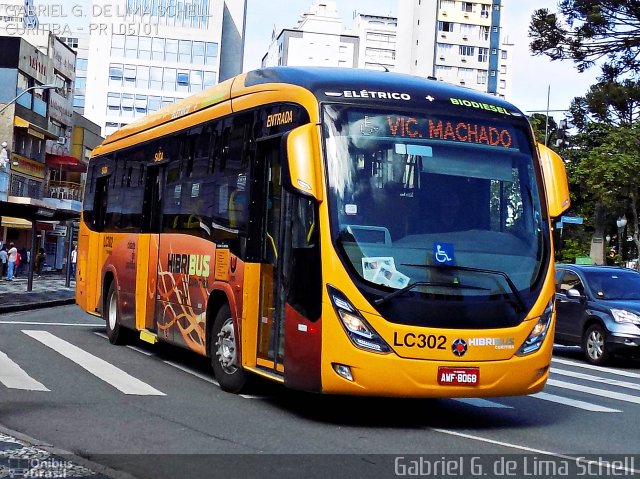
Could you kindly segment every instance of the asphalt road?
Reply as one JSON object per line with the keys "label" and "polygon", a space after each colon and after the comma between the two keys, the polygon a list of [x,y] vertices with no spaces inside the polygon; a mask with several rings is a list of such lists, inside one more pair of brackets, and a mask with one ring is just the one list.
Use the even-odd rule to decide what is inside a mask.
{"label": "asphalt road", "polygon": [[[514,476],[547,477],[551,471],[562,476],[567,464],[572,474],[597,477],[623,475],[640,477],[640,362],[620,362],[607,368],[588,366],[574,349],[556,347],[550,382],[539,396],[460,400],[418,400],[332,397],[294,392],[273,384],[259,384],[251,394],[238,396],[222,392],[216,385],[206,360],[169,346],[137,344],[115,347],[106,340],[103,323],[74,306],[0,315],[0,425],[136,477],[393,477],[399,475],[478,477]],[[617,470],[598,458],[619,461]]]}

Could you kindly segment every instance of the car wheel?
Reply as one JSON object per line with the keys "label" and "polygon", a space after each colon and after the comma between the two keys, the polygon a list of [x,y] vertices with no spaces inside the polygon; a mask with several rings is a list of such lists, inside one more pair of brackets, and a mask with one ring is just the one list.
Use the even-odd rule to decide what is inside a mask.
{"label": "car wheel", "polygon": [[584,335],[582,349],[588,362],[595,365],[600,365],[605,363],[608,361],[610,354],[607,348],[606,341],[606,335],[603,328],[598,324],[592,324],[587,330]]}
{"label": "car wheel", "polygon": [[120,315],[118,305],[118,297],[115,285],[115,281],[113,281],[108,290],[105,303],[105,307],[103,309],[103,317],[106,322],[106,330],[109,341],[115,345],[125,344],[126,340],[126,330],[120,326]]}
{"label": "car wheel", "polygon": [[224,305],[218,312],[214,321],[210,344],[210,353],[212,365],[215,376],[222,390],[233,393],[238,393],[243,390],[247,382],[246,372],[241,367],[236,333],[232,316],[228,305]]}

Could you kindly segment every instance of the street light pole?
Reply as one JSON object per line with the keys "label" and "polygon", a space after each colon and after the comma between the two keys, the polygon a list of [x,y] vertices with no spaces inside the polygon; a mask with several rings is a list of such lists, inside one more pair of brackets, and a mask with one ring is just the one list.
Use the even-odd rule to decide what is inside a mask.
{"label": "street light pole", "polygon": [[7,108],[12,104],[18,100],[21,96],[29,91],[37,89],[44,89],[42,90],[54,89],[58,87],[55,85],[49,84],[45,84],[43,85],[39,85],[30,87],[26,89],[21,92],[13,99],[8,103],[1,108],[0,110],[0,114]]}
{"label": "street light pole", "polygon": [[616,222],[618,229],[618,253],[620,257],[620,262],[622,266],[622,241],[623,231],[625,227],[627,224],[627,220],[625,215],[621,216],[623,217],[618,218]]}

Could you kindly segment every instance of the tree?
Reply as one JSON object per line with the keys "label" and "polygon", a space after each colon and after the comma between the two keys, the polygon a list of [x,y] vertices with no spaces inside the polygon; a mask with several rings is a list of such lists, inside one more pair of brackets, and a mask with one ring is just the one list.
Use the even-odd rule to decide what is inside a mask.
{"label": "tree", "polygon": [[576,97],[572,102],[570,109],[574,125],[582,131],[589,122],[604,123],[614,125],[631,125],[640,119],[640,82],[628,79],[620,82],[602,82],[592,85],[584,97]]}
{"label": "tree", "polygon": [[640,177],[637,172],[640,171],[640,124],[619,126],[599,125],[599,132],[602,136],[600,144],[588,150],[588,156],[581,161],[576,167],[575,173],[592,195],[614,210],[621,211],[620,204],[625,205],[624,214],[630,209],[629,220],[629,225],[636,248],[640,251],[640,228],[638,214],[640,198]]}
{"label": "tree", "polygon": [[534,12],[529,28],[529,37],[533,39],[529,47],[535,55],[546,55],[553,60],[573,60],[580,72],[592,67],[597,62],[602,62],[602,80],[610,81],[628,74],[638,74],[640,70],[640,3],[636,0],[563,0],[558,5],[559,13],[564,21],[547,9],[539,9]]}

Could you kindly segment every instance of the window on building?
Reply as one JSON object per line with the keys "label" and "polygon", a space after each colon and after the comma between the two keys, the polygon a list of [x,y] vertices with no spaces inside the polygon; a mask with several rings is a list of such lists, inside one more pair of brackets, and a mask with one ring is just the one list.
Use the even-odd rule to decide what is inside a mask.
{"label": "window on building", "polygon": [[76,90],[79,90],[86,89],[86,77],[76,77],[75,82],[75,86]]}
{"label": "window on building", "polygon": [[150,82],[149,87],[153,90],[162,90],[162,83],[163,71],[162,67],[150,67]]}
{"label": "window on building", "polygon": [[449,44],[439,43],[437,45],[437,52],[438,56],[442,57],[446,57],[452,53],[453,49],[453,45]]}
{"label": "window on building", "polygon": [[176,78],[177,70],[174,68],[164,68],[163,77],[163,84],[162,89],[166,91],[176,91]]}
{"label": "window on building", "polygon": [[477,34],[478,28],[476,25],[466,24],[461,24],[460,27],[460,31],[463,36],[464,37],[471,38],[475,38]]}
{"label": "window on building", "polygon": [[134,94],[123,93],[122,96],[122,104],[121,102],[122,116],[125,118],[129,117],[129,118],[134,116]]}
{"label": "window on building", "polygon": [[481,4],[481,10],[480,15],[481,13],[481,18],[489,18],[489,5]]}
{"label": "window on building", "polygon": [[507,70],[507,66],[505,65],[501,65],[500,68],[500,73],[502,74],[506,74]]}
{"label": "window on building", "polygon": [[459,67],[458,70],[458,78],[462,79],[467,80],[474,78],[475,70],[471,68],[467,68]]}
{"label": "window on building", "polygon": [[164,60],[165,46],[165,38],[154,37],[152,40],[152,60]]}
{"label": "window on building", "polygon": [[135,117],[145,116],[148,111],[148,102],[147,95],[141,95],[135,94],[135,101],[134,105],[135,111]]}
{"label": "window on building", "polygon": [[154,112],[158,110],[162,107],[162,104],[161,97],[157,96],[148,96],[148,102],[147,106],[148,110],[149,113]]}
{"label": "window on building", "polygon": [[475,52],[475,47],[466,45],[460,45],[459,48],[459,55],[465,57],[467,57],[474,56]]}
{"label": "window on building", "polygon": [[461,10],[466,13],[471,13],[475,11],[475,4],[471,2],[467,2],[463,1],[462,3],[461,1]]}
{"label": "window on building", "polygon": [[169,62],[178,62],[178,40],[172,39],[166,39],[165,56],[165,60]]}
{"label": "window on building", "polygon": [[121,107],[121,94],[113,92],[108,92],[107,97],[107,115],[112,115],[119,116]]}
{"label": "window on building", "polygon": [[203,74],[203,88],[208,88],[215,85],[217,81],[216,76],[216,72],[205,71]]}
{"label": "window on building", "polygon": [[479,38],[482,40],[488,40],[490,36],[490,27],[488,26],[480,26],[479,33]]}
{"label": "window on building", "polygon": [[438,23],[438,31],[445,32],[454,32],[454,26],[456,24],[452,22],[440,21]]}
{"label": "window on building", "polygon": [[191,46],[192,48],[191,40],[179,40],[179,62],[184,63],[190,64],[192,60],[191,57]]}
{"label": "window on building", "polygon": [[506,81],[504,80],[500,80],[500,89],[505,89],[506,87]]}
{"label": "window on building", "polygon": [[487,83],[487,73],[489,73],[485,70],[478,70],[477,75],[477,82],[478,84],[483,85]]}
{"label": "window on building", "polygon": [[138,58],[147,60],[151,58],[151,49],[152,37],[139,37],[139,49]]}
{"label": "window on building", "polygon": [[124,35],[113,35],[111,41],[111,57],[124,57],[124,51],[125,39]]}
{"label": "window on building", "polygon": [[196,92],[201,91],[203,87],[203,76],[202,71],[198,70],[191,70],[190,73],[190,92]]}
{"label": "window on building", "polygon": [[218,47],[217,43],[210,42],[206,42],[206,64],[209,65],[214,65],[217,63],[218,51]]}
{"label": "window on building", "polygon": [[125,37],[125,58],[137,58],[138,42],[138,36],[133,35]]}
{"label": "window on building", "polygon": [[136,65],[124,65],[123,86],[128,87],[135,87],[136,81]]}
{"label": "window on building", "polygon": [[506,60],[508,56],[508,54],[506,50],[502,50],[501,53],[501,59]]}
{"label": "window on building", "polygon": [[88,59],[82,58],[77,58],[76,61],[76,73],[82,71],[86,72],[88,67]]}
{"label": "window on building", "polygon": [[478,50],[478,61],[481,62],[487,62],[488,60],[488,55],[489,49],[487,48],[479,47]]}
{"label": "window on building", "polygon": [[138,65],[137,68],[136,84],[136,88],[146,89],[149,88],[149,83],[150,67],[148,66]]}
{"label": "window on building", "polygon": [[455,6],[455,1],[453,0],[440,0],[440,10],[442,11],[453,10]]}
{"label": "window on building", "polygon": [[123,70],[123,64],[118,64],[112,63],[109,67],[109,85],[116,85],[118,86],[122,84]]}
{"label": "window on building", "polygon": [[75,95],[74,97],[73,106],[76,108],[84,108],[85,104],[85,95]]}
{"label": "window on building", "polygon": [[200,41],[193,41],[193,58],[192,63],[197,65],[201,65],[205,64],[205,46],[204,42]]}
{"label": "window on building", "polygon": [[178,70],[177,73],[177,91],[184,92],[189,92],[189,71],[182,70]]}

